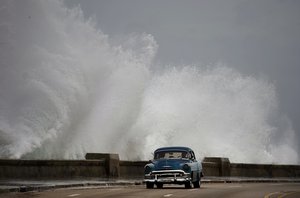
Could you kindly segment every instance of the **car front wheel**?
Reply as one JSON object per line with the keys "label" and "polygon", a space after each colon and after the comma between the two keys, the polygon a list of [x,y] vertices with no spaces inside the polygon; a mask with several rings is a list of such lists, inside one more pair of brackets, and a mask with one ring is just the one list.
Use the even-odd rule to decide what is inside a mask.
{"label": "car front wheel", "polygon": [[162,189],[163,187],[163,183],[158,183],[156,184],[157,188]]}
{"label": "car front wheel", "polygon": [[146,188],[149,189],[153,189],[154,187],[154,183],[150,182],[147,182],[146,184]]}
{"label": "car front wheel", "polygon": [[186,182],[185,184],[185,188],[188,189],[189,189],[193,186],[191,186],[191,182]]}
{"label": "car front wheel", "polygon": [[195,182],[193,182],[194,189],[195,188],[200,188],[200,180],[199,180]]}
{"label": "car front wheel", "polygon": [[202,177],[198,176],[198,180],[195,182],[193,182],[194,189],[195,188],[200,188],[201,182],[201,178]]}

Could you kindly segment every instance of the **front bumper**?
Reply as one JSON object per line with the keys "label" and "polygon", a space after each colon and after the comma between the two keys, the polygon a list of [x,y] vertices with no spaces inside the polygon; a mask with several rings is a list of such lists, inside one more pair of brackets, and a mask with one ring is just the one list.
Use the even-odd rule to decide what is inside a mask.
{"label": "front bumper", "polygon": [[170,183],[179,184],[183,184],[187,182],[191,181],[191,177],[190,173],[187,173],[182,170],[163,170],[159,171],[153,171],[149,174],[146,174],[145,177],[144,181],[145,183],[149,182],[150,183]]}

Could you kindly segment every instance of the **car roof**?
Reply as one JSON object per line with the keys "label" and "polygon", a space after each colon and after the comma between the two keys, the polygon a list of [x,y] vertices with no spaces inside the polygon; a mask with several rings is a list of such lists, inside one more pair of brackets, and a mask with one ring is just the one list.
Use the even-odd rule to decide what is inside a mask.
{"label": "car roof", "polygon": [[192,151],[192,149],[188,147],[178,146],[173,146],[171,147],[162,147],[155,150],[155,152],[164,151],[188,151],[186,152]]}

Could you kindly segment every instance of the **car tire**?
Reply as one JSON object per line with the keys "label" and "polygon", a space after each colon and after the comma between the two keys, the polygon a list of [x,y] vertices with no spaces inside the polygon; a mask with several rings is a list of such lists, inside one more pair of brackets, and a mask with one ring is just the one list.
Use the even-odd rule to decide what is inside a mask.
{"label": "car tire", "polygon": [[163,183],[158,183],[156,184],[157,188],[162,189],[163,187]]}
{"label": "car tire", "polygon": [[191,183],[192,182],[186,182],[185,185],[186,190],[187,189],[191,189],[192,188]]}
{"label": "car tire", "polygon": [[195,188],[200,188],[201,182],[201,178],[198,174],[197,177],[198,180],[195,182],[193,182],[194,189]]}
{"label": "car tire", "polygon": [[146,184],[146,188],[149,189],[153,189],[154,187],[154,183],[150,182],[147,182]]}
{"label": "car tire", "polygon": [[200,188],[200,180],[199,180],[195,182],[193,182],[194,189],[195,188]]}

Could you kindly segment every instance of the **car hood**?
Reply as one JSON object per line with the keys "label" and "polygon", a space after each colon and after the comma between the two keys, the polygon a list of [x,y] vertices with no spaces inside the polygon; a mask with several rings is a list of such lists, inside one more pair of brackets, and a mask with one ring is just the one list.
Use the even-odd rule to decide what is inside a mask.
{"label": "car hood", "polygon": [[182,169],[182,166],[185,164],[191,162],[187,159],[161,159],[153,161],[153,163],[156,171],[157,170],[175,170]]}

